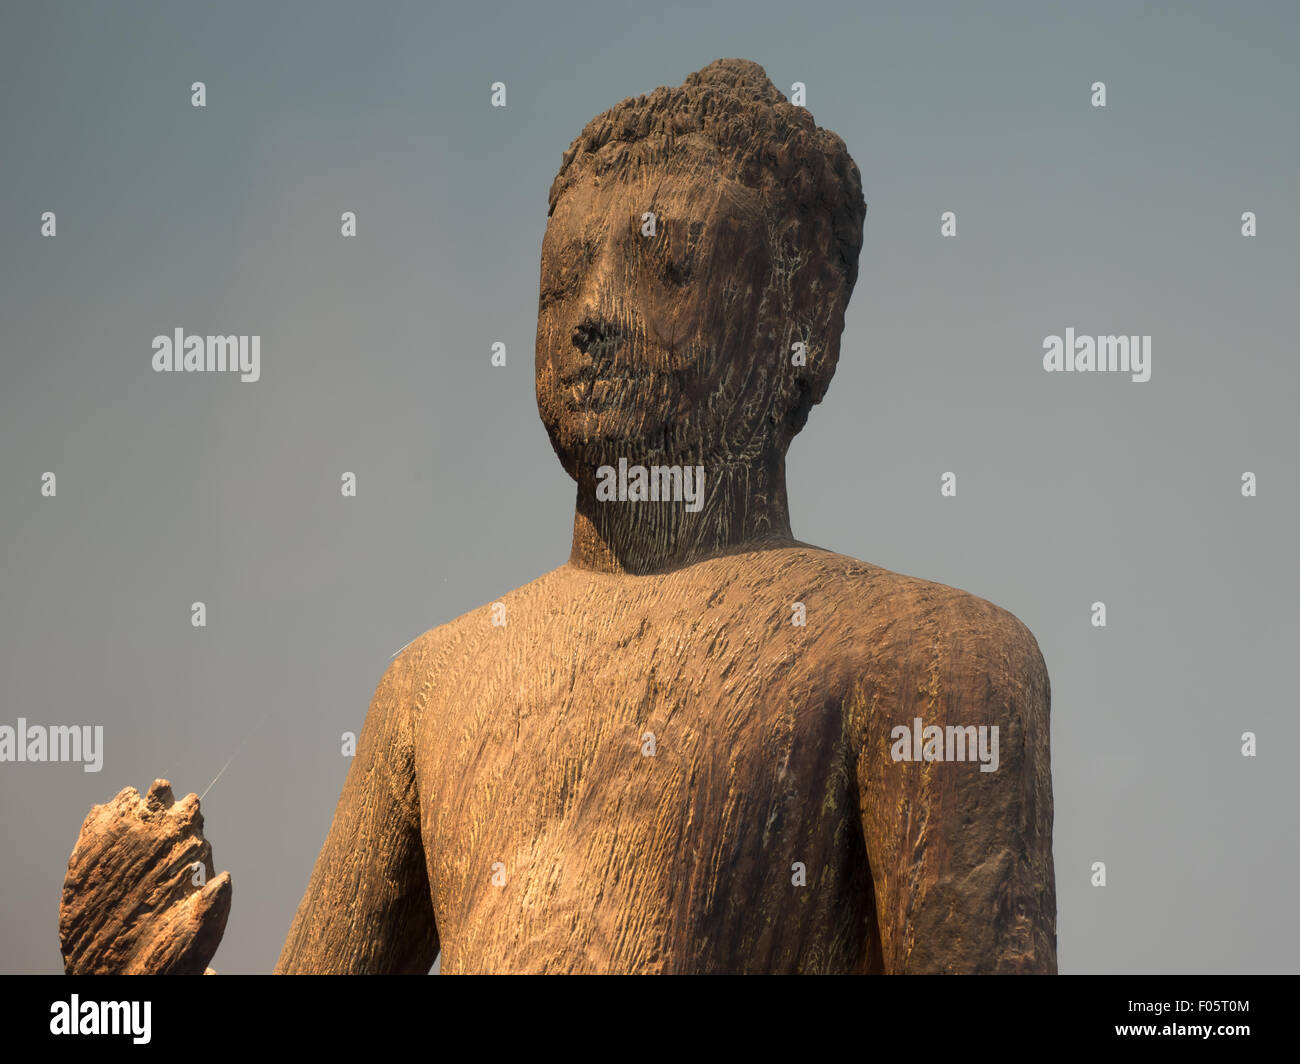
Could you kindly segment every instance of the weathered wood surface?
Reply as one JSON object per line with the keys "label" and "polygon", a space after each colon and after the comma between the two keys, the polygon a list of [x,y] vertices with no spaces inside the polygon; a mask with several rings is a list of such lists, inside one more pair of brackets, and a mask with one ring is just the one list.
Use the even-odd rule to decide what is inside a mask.
{"label": "weathered wood surface", "polygon": [[[167,780],[156,780],[143,800],[134,788],[125,788],[111,802],[91,808],[70,859],[60,907],[60,944],[67,974],[203,974],[224,933],[233,891],[229,874],[216,875],[209,843],[203,838],[198,798],[192,793],[177,803]],[[202,865],[203,877],[196,876],[196,865]]]}
{"label": "weathered wood surface", "polygon": [[[399,656],[379,686],[329,835],[280,961],[280,971],[426,971],[441,940],[443,972],[1010,972],[1055,970],[1047,674],[1032,635],[1009,613],[971,595],[808,547],[773,545],[655,576],[627,577],[565,567],[503,597],[507,624],[496,628],[488,606],[428,633]],[[999,725],[1000,765],[986,774],[977,763],[897,763],[890,756],[890,731],[920,716],[927,725]],[[790,624],[792,602],[805,603],[808,626]],[[806,867],[806,886],[792,884],[795,862]]]}

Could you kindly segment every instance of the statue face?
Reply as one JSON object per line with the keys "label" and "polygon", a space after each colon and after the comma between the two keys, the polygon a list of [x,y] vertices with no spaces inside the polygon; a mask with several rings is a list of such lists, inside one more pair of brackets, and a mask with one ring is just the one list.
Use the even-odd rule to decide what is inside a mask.
{"label": "statue face", "polygon": [[[568,472],[625,458],[708,458],[726,449],[729,439],[750,439],[766,413],[777,359],[759,319],[759,303],[772,274],[766,219],[753,192],[718,172],[707,159],[682,153],[670,163],[624,167],[621,175],[585,170],[558,200],[543,239],[536,361],[538,409]],[[654,213],[653,236],[644,216]]]}

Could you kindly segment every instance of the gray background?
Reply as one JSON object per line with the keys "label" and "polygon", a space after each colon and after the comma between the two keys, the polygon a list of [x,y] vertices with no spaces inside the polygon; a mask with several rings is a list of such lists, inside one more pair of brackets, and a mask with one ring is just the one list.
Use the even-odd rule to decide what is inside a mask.
{"label": "gray background", "polygon": [[[729,55],[757,60],[782,91],[803,80],[815,120],[842,135],[861,169],[870,211],[837,379],[790,453],[792,521],[799,538],[897,570],[964,588],[1012,610],[1036,633],[1052,677],[1060,966],[1064,972],[1294,971],[1298,932],[1294,653],[1298,640],[1296,299],[1300,8],[1293,4],[1040,5],[598,3],[562,5],[4,4],[0,31],[0,535],[0,722],[105,724],[107,761],[98,776],[68,764],[0,764],[0,970],[57,972],[57,904],[68,855],[89,805],[160,776],[199,793],[240,750],[203,805],[217,864],[235,879],[234,912],[214,966],[225,973],[271,970],[329,824],[346,770],[339,733],[357,729],[390,655],[413,638],[565,561],[574,495],[536,416],[532,372],[539,253],[549,185],[569,142],[595,113]],[[262,381],[151,372],[151,338],[175,330],[262,335]],[[1153,335],[1153,380],[1043,373],[1042,338],[1065,330]],[[958,238],[939,239],[939,213],[958,212]],[[940,499],[939,475],[958,472],[959,497]],[[339,236],[341,211],[358,212],[360,236]],[[358,498],[340,498],[341,471],[359,474]],[[1242,731],[1258,732],[1259,758],[1239,756]],[[1241,471],[1259,475],[1259,498],[1240,497]],[[58,212],[58,237],[38,235],[43,210]],[[508,108],[488,106],[494,80],[508,83]],[[1107,82],[1108,108],[1088,105],[1092,81]],[[508,368],[489,367],[492,341],[508,344]],[[208,603],[207,629],[190,626],[191,601]],[[190,107],[192,81],[208,84],[207,110]],[[1089,625],[1092,601],[1107,602],[1109,627]],[[1241,237],[1239,215],[1258,213],[1259,237]],[[57,499],[39,495],[43,471],[58,473]],[[1089,886],[1094,860],[1107,862],[1109,886]]]}

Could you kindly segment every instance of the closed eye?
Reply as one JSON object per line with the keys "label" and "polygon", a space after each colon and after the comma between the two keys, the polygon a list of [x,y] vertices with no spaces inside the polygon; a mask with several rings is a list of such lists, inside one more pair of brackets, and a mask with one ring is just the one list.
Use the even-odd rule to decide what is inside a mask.
{"label": "closed eye", "polygon": [[689,282],[694,271],[696,252],[703,238],[704,224],[695,220],[683,228],[672,227],[665,233],[664,250],[664,274],[672,285],[681,286]]}
{"label": "closed eye", "polygon": [[665,271],[668,280],[675,285],[681,286],[687,283],[691,276],[692,268],[689,262],[681,263],[671,258],[666,264]]}

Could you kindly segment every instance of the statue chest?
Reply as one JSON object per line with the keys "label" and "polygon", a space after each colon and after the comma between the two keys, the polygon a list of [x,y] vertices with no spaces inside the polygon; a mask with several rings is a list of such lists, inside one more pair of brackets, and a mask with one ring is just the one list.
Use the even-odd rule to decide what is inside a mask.
{"label": "statue chest", "polygon": [[467,665],[464,677],[448,685],[422,721],[417,741],[423,834],[447,970],[585,971],[836,970],[854,966],[862,953],[869,905],[852,755],[832,673],[734,632],[685,633],[633,623],[623,631],[518,651],[507,641]]}

